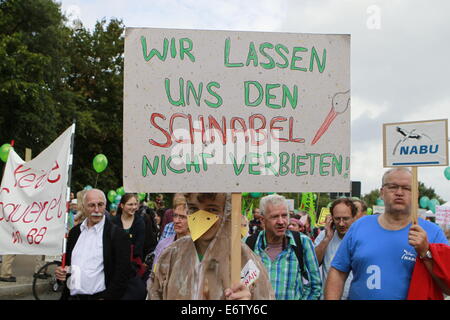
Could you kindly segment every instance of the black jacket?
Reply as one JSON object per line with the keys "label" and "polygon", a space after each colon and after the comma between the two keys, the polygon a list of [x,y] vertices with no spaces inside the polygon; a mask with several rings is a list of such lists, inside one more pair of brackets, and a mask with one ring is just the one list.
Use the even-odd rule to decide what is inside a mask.
{"label": "black jacket", "polygon": [[[139,215],[135,215],[133,222],[130,228],[129,235],[130,240],[132,245],[134,245],[134,249],[133,253],[134,257],[140,257],[142,261],[144,258],[143,254],[145,237],[145,223],[143,218]],[[123,230],[123,226],[121,218],[121,215],[117,215],[112,217],[111,221],[118,227]]]}
{"label": "black jacket", "polygon": [[[113,225],[109,219],[105,219],[103,234],[103,254],[104,264],[105,284],[106,290],[99,295],[99,299],[112,300],[117,300],[121,299],[125,292],[127,285],[132,273],[130,258],[130,241],[128,235],[120,228]],[[70,230],[67,243],[66,258],[66,265],[70,266],[72,252],[81,233],[81,223]],[[64,300],[68,299],[70,292],[66,285],[61,298]],[[112,228],[116,228],[115,229],[112,235]]]}

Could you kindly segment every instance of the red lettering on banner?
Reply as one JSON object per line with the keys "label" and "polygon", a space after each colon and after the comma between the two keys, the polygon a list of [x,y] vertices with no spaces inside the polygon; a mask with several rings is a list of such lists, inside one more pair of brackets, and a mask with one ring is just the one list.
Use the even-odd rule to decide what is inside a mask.
{"label": "red lettering on banner", "polygon": [[[47,181],[51,183],[55,183],[59,181],[61,179],[61,175],[59,173],[58,175],[55,179],[51,179],[50,176],[51,172],[50,171]],[[56,170],[60,168],[58,163],[59,162],[55,161],[55,166],[50,170],[52,171]]]}
{"label": "red lettering on banner", "polygon": [[11,213],[9,215],[7,219],[7,221],[16,222],[20,220],[21,217],[22,219],[23,213],[16,221],[12,221],[13,216],[18,212],[18,208],[19,210],[21,206],[22,205],[18,204],[9,203],[3,206],[4,212],[8,206],[11,206],[13,209]]}
{"label": "red lettering on banner", "polygon": [[18,204],[12,203],[6,203],[0,202],[0,213],[1,211],[0,221],[4,221],[14,223],[19,222],[19,221],[26,224],[37,223],[40,219],[43,214],[45,221],[49,221],[56,217],[59,219],[65,214],[65,202],[61,206],[62,193],[59,198],[55,198],[50,201],[34,202],[29,205]]}
{"label": "red lettering on banner", "polygon": [[[237,139],[236,134],[236,132],[240,132],[244,133],[245,137],[245,142],[247,142],[249,141],[249,137],[247,132],[248,130],[244,119],[239,117],[233,117],[232,119],[231,117],[230,128],[231,126],[232,139],[233,143],[236,143]],[[236,129],[236,125],[234,124],[237,122],[241,125],[241,129]]]}
{"label": "red lettering on banner", "polygon": [[[39,213],[39,214],[35,221],[36,222],[43,210],[43,208],[42,203],[34,202],[33,202],[31,206],[31,209],[26,213],[23,218],[23,222],[26,223],[30,223],[34,221],[30,220],[26,220],[27,216],[31,214],[34,214]],[[34,208],[36,209],[32,210]]]}
{"label": "red lettering on banner", "polygon": [[47,204],[50,202],[46,201],[45,202],[41,202],[40,205],[41,209],[38,216],[37,217],[35,221],[35,223],[38,221],[44,211],[47,206],[48,209]]}
{"label": "red lettering on banner", "polygon": [[50,175],[53,172],[61,168],[56,160],[54,167],[47,173],[44,172],[42,175],[38,176],[33,173],[29,173],[23,176],[22,174],[26,173],[32,169],[28,168],[25,168],[24,165],[19,165],[14,171],[14,177],[16,182],[14,187],[18,187],[23,189],[27,188],[32,187],[36,189],[42,186],[46,182],[53,183],[57,183],[61,178],[61,174],[60,176],[59,172],[55,178],[51,178]]}
{"label": "red lettering on banner", "polygon": [[[251,139],[252,145],[258,146],[263,145],[267,142],[269,131],[272,137],[280,142],[295,143],[304,143],[306,139],[298,137],[294,137],[294,117],[288,117],[276,116],[270,119],[261,114],[254,114],[248,117],[248,120],[240,117],[232,117],[229,121],[229,128],[232,129],[227,131],[228,120],[224,115],[219,119],[212,115],[208,115],[206,119],[203,115],[199,115],[195,120],[191,114],[177,113],[172,114],[168,120],[163,114],[157,113],[151,113],[150,120],[151,127],[155,128],[165,136],[167,140],[159,142],[153,139],[149,139],[149,143],[154,146],[165,148],[171,147],[173,143],[188,143],[195,144],[199,137],[193,133],[201,133],[202,144],[206,144],[206,131],[209,130],[209,141],[213,143],[219,136],[223,145],[227,144],[227,139],[231,138],[233,143],[237,142],[236,132],[245,132],[245,141],[247,142]],[[175,137],[174,133],[177,129],[174,126],[175,120],[181,124],[187,123],[187,126],[180,126],[188,131],[190,135],[190,139],[183,139]],[[166,125],[156,124],[155,118],[161,118],[163,123],[167,120]],[[275,137],[275,130],[280,133],[285,133],[285,137]],[[260,123],[259,127],[255,128],[255,123],[258,119]],[[284,127],[280,126],[283,122],[287,122]],[[262,135],[259,141],[256,135]],[[227,137],[230,131],[232,137]]]}
{"label": "red lettering on banner", "polygon": [[[180,113],[174,113],[170,119],[169,126],[170,131],[175,142],[180,143],[189,143],[190,141],[190,140],[186,139],[178,139],[174,136],[173,131],[174,133],[173,125],[175,118],[182,118],[187,119],[189,123],[191,128],[192,128],[192,119],[191,115],[187,115]],[[190,133],[191,136],[191,141],[194,139],[193,136],[193,129]]]}
{"label": "red lettering on banner", "polygon": [[[263,115],[259,114],[255,114],[251,116],[250,115],[249,121],[251,132],[250,130],[251,136],[251,144],[255,146],[259,146],[264,144],[266,142],[267,138],[266,132],[264,130],[266,126],[266,119]],[[260,128],[256,129],[255,128],[255,119],[257,118],[261,120],[261,124]],[[260,132],[263,136],[263,139],[257,141],[256,137],[255,132],[259,134]]]}
{"label": "red lettering on banner", "polygon": [[171,136],[167,131],[158,126],[155,122],[155,117],[158,117],[164,119],[162,120],[166,120],[166,117],[161,114],[157,113],[153,113],[151,116],[150,121],[153,126],[158,129],[165,135],[167,140],[164,144],[156,142],[154,139],[150,139],[149,142],[153,145],[164,148],[166,148],[170,147],[172,143]]}

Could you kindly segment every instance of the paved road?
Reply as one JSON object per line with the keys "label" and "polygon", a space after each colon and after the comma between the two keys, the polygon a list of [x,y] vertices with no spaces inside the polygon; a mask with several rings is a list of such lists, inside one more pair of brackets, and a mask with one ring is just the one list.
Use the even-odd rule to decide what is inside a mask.
{"label": "paved road", "polygon": [[36,263],[36,256],[28,255],[17,255],[15,260],[13,264],[13,275],[17,277],[17,282],[14,283],[0,282],[0,300],[13,300],[22,299],[26,297],[32,298],[32,283],[34,271]]}

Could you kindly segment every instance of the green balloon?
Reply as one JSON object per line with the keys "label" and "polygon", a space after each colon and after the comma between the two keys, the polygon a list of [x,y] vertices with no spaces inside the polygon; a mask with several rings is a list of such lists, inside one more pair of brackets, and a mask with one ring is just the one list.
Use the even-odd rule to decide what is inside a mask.
{"label": "green balloon", "polygon": [[250,196],[253,198],[257,198],[261,197],[262,193],[250,193]]}
{"label": "green balloon", "polygon": [[138,197],[139,201],[141,201],[145,199],[146,195],[146,193],[138,193]]}
{"label": "green balloon", "polygon": [[448,167],[444,170],[444,176],[448,179],[446,180],[450,180],[450,166]]}
{"label": "green balloon", "polygon": [[108,194],[107,195],[108,199],[111,203],[114,202],[115,199],[117,195],[116,191],[112,190],[109,190]]}
{"label": "green balloon", "polygon": [[247,192],[242,192],[242,197],[245,197],[249,195],[249,193]]}
{"label": "green balloon", "polygon": [[7,161],[11,147],[11,145],[7,143],[5,144],[3,144],[0,148],[0,158],[3,162],[7,162]]}
{"label": "green balloon", "polygon": [[419,201],[420,207],[423,208],[427,208],[430,200],[427,196],[422,196]]}
{"label": "green balloon", "polygon": [[124,187],[122,186],[120,187],[116,190],[116,192],[118,195],[123,196],[125,193]]}
{"label": "green balloon", "polygon": [[368,215],[372,215],[373,213],[373,209],[371,208],[367,208],[367,213]]}
{"label": "green balloon", "polygon": [[106,168],[108,164],[108,161],[105,155],[103,154],[99,154],[95,156],[93,160],[93,164],[94,170],[98,173],[99,173],[103,172]]}
{"label": "green balloon", "polygon": [[436,210],[436,206],[440,205],[439,201],[436,199],[434,198],[430,200],[428,204],[428,209],[432,211],[434,214]]}

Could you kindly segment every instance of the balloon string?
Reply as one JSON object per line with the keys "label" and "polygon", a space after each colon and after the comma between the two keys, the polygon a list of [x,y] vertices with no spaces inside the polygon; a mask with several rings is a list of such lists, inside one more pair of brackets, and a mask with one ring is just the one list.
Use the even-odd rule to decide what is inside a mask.
{"label": "balloon string", "polygon": [[95,184],[94,188],[98,187],[97,186],[97,184],[99,173],[97,173]]}

